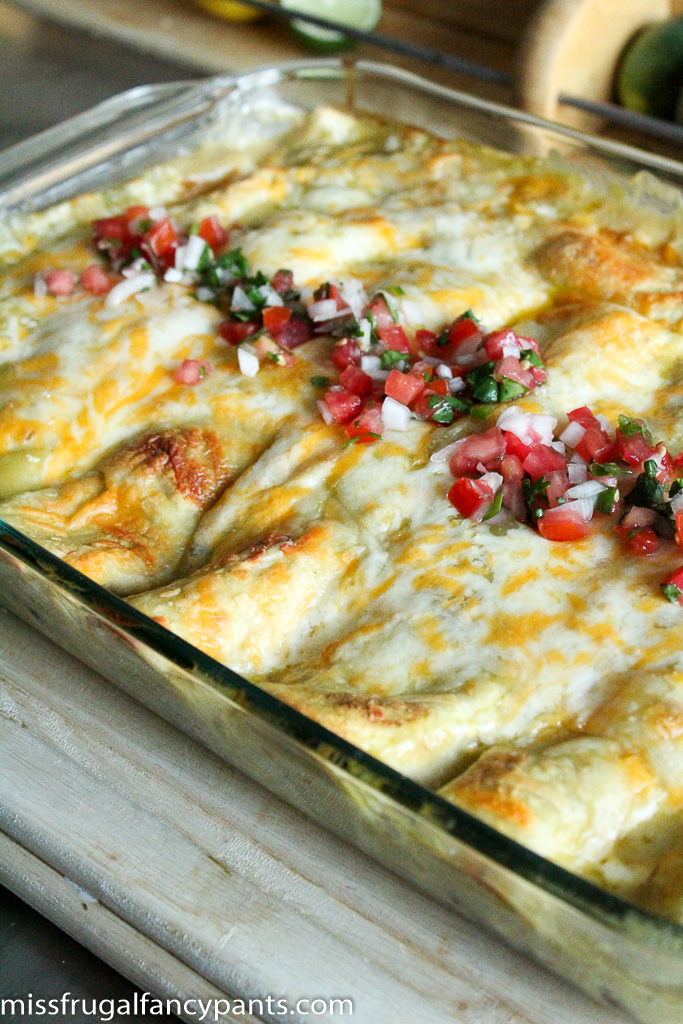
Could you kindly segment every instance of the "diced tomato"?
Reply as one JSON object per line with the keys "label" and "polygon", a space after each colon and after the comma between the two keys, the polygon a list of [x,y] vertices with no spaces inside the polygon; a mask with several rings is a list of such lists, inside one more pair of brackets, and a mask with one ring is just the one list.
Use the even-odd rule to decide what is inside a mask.
{"label": "diced tomato", "polygon": [[548,485],[546,492],[546,496],[550,507],[556,507],[558,504],[558,499],[564,495],[569,487],[569,479],[566,469],[562,470],[555,470],[543,475],[547,475]]}
{"label": "diced tomato", "polygon": [[485,481],[462,477],[455,480],[447,495],[449,501],[464,518],[471,518],[480,521],[486,513],[493,501],[494,494],[491,488]]}
{"label": "diced tomato", "polygon": [[542,383],[547,379],[547,369],[537,366],[530,366],[528,371],[531,375],[534,381],[537,386]]}
{"label": "diced tomato", "polygon": [[433,332],[423,328],[419,328],[415,333],[415,344],[418,351],[422,351],[428,354],[433,354],[437,335]]}
{"label": "diced tomato", "polygon": [[292,350],[309,341],[313,336],[313,328],[310,320],[294,315],[290,318],[277,329],[272,329],[272,334],[280,344],[289,349]]}
{"label": "diced tomato", "polygon": [[77,281],[77,275],[71,270],[50,270],[45,273],[44,277],[45,283],[48,293],[54,296],[64,297],[72,294],[75,288]]}
{"label": "diced tomato", "polygon": [[655,452],[653,457],[659,462],[660,468],[657,474],[657,478],[662,482],[667,481],[674,473],[674,466],[672,457],[663,443],[659,443],[656,447]]}
{"label": "diced tomato", "polygon": [[504,358],[503,353],[503,347],[515,345],[518,352],[522,350],[520,340],[513,330],[509,329],[492,332],[484,338],[484,349],[489,360],[496,362]]}
{"label": "diced tomato", "polygon": [[507,356],[497,362],[493,370],[492,375],[495,380],[507,379],[518,383],[528,390],[533,390],[535,383],[534,379],[529,371],[523,368],[518,358],[514,356]]}
{"label": "diced tomato", "polygon": [[424,391],[425,383],[420,377],[404,373],[396,369],[392,369],[387,378],[384,389],[386,395],[407,406],[416,400]]}
{"label": "diced tomato", "polygon": [[149,219],[150,213],[149,207],[142,205],[132,205],[126,209],[121,216],[130,230],[135,232],[135,222],[137,221]]}
{"label": "diced tomato", "polygon": [[457,478],[476,471],[479,463],[483,464],[487,470],[496,470],[505,452],[505,442],[502,431],[495,425],[482,433],[471,435],[464,439],[452,455],[449,464],[451,472]]}
{"label": "diced tomato", "polygon": [[113,286],[113,282],[105,271],[98,264],[90,264],[83,272],[81,276],[81,283],[86,290],[97,295],[102,295],[108,293]]}
{"label": "diced tomato", "polygon": [[377,332],[380,339],[386,347],[388,349],[406,353],[410,353],[410,347],[407,336],[403,327],[393,323],[388,327],[382,328],[378,328]]}
{"label": "diced tomato", "polygon": [[326,282],[315,290],[313,297],[314,301],[334,300],[338,311],[348,311],[348,304],[342,297],[341,293],[338,287],[330,282]]}
{"label": "diced tomato", "polygon": [[[380,295],[376,295],[363,312],[365,316],[368,312],[372,313],[378,333],[381,338],[381,332],[396,326],[394,319],[384,296]],[[388,348],[394,348],[395,346],[386,344]],[[403,349],[398,349],[401,351],[408,351]]]}
{"label": "diced tomato", "polygon": [[342,390],[328,390],[325,394],[324,399],[331,414],[338,423],[347,424],[360,412],[362,405],[362,401],[360,397],[347,390],[342,388]]}
{"label": "diced tomato", "polygon": [[576,447],[577,454],[588,462],[610,462],[615,460],[618,456],[617,446],[603,429],[598,426],[597,428],[588,426]]}
{"label": "diced tomato", "polygon": [[198,231],[199,236],[204,239],[210,248],[215,252],[222,248],[227,242],[229,237],[228,233],[220,224],[216,216],[212,215],[203,219],[200,223]]}
{"label": "diced tomato", "polygon": [[332,361],[338,369],[343,370],[349,365],[360,365],[361,357],[361,353],[359,348],[355,341],[351,339],[342,339],[334,348],[331,355]]}
{"label": "diced tomato", "polygon": [[384,424],[381,417],[381,407],[378,405],[364,408],[359,417],[353,419],[346,428],[346,434],[349,438],[356,437],[362,438],[360,443],[369,443],[377,439],[367,435],[376,434],[382,435],[384,428]]}
{"label": "diced tomato", "polygon": [[534,482],[541,477],[547,477],[551,473],[557,471],[566,472],[566,459],[563,455],[546,445],[540,444],[535,446],[523,462],[524,471]]}
{"label": "diced tomato", "polygon": [[656,510],[649,508],[640,507],[633,505],[622,520],[620,526],[625,530],[630,531],[647,526],[651,526],[655,521],[657,516]]}
{"label": "diced tomato", "polygon": [[261,325],[256,321],[236,321],[226,320],[219,324],[218,331],[221,337],[230,344],[236,346],[258,331]]}
{"label": "diced tomato", "polygon": [[630,465],[635,466],[639,465],[654,455],[656,450],[640,432],[635,432],[632,436],[628,437],[624,436],[618,429],[616,435],[616,449],[618,457]]}
{"label": "diced tomato", "polygon": [[649,526],[642,527],[630,530],[622,526],[617,526],[616,531],[622,538],[631,553],[638,556],[646,556],[654,553],[658,550],[659,544],[659,539],[653,528]]}
{"label": "diced tomato", "polygon": [[673,459],[673,465],[678,468],[683,467],[683,450]]}
{"label": "diced tomato", "polygon": [[538,531],[546,540],[557,541],[570,541],[582,539],[589,533],[589,527],[587,523],[576,509],[563,505],[546,510],[538,521]]}
{"label": "diced tomato", "polygon": [[292,290],[294,286],[294,281],[293,272],[290,270],[280,269],[274,275],[270,283],[274,290],[281,294]]}
{"label": "diced tomato", "polygon": [[260,361],[266,360],[280,366],[293,366],[296,362],[296,356],[292,353],[288,351],[284,351],[278,343],[271,337],[267,335],[261,335],[252,343]]}
{"label": "diced tomato", "polygon": [[682,509],[675,512],[675,541],[678,546],[683,546],[683,509]]}
{"label": "diced tomato", "polygon": [[585,428],[601,429],[600,423],[592,413],[588,407],[584,406],[573,410],[568,413],[568,419],[573,422],[577,422]]}
{"label": "diced tomato", "polygon": [[171,264],[174,260],[175,252],[178,246],[179,238],[170,218],[166,217],[151,226],[145,234],[145,242],[152,254],[165,263]]}
{"label": "diced tomato", "polygon": [[186,359],[176,370],[173,375],[176,383],[192,386],[198,384],[201,380],[210,375],[213,369],[212,364],[205,360],[201,360]]}
{"label": "diced tomato", "polygon": [[118,242],[123,242],[128,236],[128,225],[122,216],[103,218],[93,221],[92,225],[93,235],[96,242],[114,240]]}
{"label": "diced tomato", "polygon": [[505,454],[502,459],[498,470],[503,477],[503,505],[510,510],[518,521],[525,521],[527,515],[522,486],[524,471],[520,459],[514,454]]}
{"label": "diced tomato", "polygon": [[678,603],[679,605],[683,605],[683,565],[666,577],[662,584],[662,588],[667,598],[674,603]]}
{"label": "diced tomato", "polygon": [[373,392],[373,378],[356,366],[350,365],[340,375],[339,382],[343,387],[362,398],[368,397]]}
{"label": "diced tomato", "polygon": [[445,396],[450,393],[448,383],[445,379],[437,378],[425,383],[425,393]]}
{"label": "diced tomato", "polygon": [[263,311],[263,324],[267,331],[272,332],[282,328],[292,316],[292,312],[287,306],[272,306],[266,307]]}
{"label": "diced tomato", "polygon": [[506,452],[519,458],[523,462],[529,454],[535,445],[534,444],[528,445],[523,442],[517,435],[510,431],[503,431],[506,447]]}
{"label": "diced tomato", "polygon": [[478,345],[481,341],[483,336],[478,324],[470,317],[464,316],[455,321],[448,331],[449,344],[455,348],[460,347],[465,341],[469,341]]}

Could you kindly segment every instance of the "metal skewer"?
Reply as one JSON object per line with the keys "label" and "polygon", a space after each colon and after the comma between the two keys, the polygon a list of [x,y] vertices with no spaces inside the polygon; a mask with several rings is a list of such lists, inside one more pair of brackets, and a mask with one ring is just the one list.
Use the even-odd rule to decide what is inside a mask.
{"label": "metal skewer", "polygon": [[[344,34],[352,39],[434,65],[443,67],[468,77],[512,88],[513,80],[509,73],[417,43],[403,40],[379,32],[362,30],[349,26],[341,25],[326,18],[285,8],[269,0],[239,0],[248,6],[286,21],[303,21],[321,28]],[[558,98],[559,104],[581,110],[651,137],[683,145],[683,127],[656,117],[631,111],[614,104],[561,94]]]}

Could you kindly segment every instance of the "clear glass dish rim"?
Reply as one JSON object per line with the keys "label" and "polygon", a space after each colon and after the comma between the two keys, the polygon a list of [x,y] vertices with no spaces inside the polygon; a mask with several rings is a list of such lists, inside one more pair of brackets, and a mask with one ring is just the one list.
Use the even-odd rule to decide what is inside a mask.
{"label": "clear glass dish rim", "polygon": [[[228,691],[240,693],[239,708],[281,731],[310,754],[322,758],[396,802],[405,811],[417,816],[537,888],[569,905],[631,941],[642,941],[650,931],[654,948],[676,955],[683,953],[683,925],[655,915],[548,860],[382,762],[275,697],[157,623],[0,519],[0,548],[24,562],[82,606],[105,619],[112,627],[188,672],[198,671],[202,682],[213,687],[223,699],[238,704]],[[443,86],[401,68],[375,61],[330,58],[283,62],[235,75],[221,75],[189,82],[142,85],[104,101],[93,108],[0,153],[0,175],[7,157],[14,166],[39,143],[49,164],[51,143],[58,145],[65,131],[77,139],[81,123],[84,135],[90,127],[106,124],[110,110],[125,111],[128,97],[137,111],[140,98],[168,95],[173,104],[180,96],[204,110],[236,89],[245,91],[297,78],[339,78],[364,72],[394,81],[473,112],[540,129],[549,134],[572,140],[611,159],[622,158],[645,169],[663,170],[683,180],[683,163],[619,142],[597,138],[574,129]]]}

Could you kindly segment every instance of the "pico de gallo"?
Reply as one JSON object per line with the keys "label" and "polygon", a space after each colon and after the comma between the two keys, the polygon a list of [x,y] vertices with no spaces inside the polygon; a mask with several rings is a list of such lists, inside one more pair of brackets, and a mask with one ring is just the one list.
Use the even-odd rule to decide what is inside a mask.
{"label": "pico de gallo", "polygon": [[[669,541],[683,546],[683,453],[673,459],[664,443],[656,443],[642,420],[620,414],[615,432],[604,417],[594,415],[586,406],[570,411],[566,427],[556,436],[557,420],[552,416],[528,413],[513,405],[500,415],[495,426],[447,446],[432,457],[437,462],[447,461],[454,479],[447,496],[460,515],[478,522],[490,520],[506,508],[518,521],[530,524],[548,541],[576,541],[588,536],[594,515],[610,518],[627,551],[636,556],[649,556]],[[683,605],[683,566],[666,578],[661,587],[668,600]]]}

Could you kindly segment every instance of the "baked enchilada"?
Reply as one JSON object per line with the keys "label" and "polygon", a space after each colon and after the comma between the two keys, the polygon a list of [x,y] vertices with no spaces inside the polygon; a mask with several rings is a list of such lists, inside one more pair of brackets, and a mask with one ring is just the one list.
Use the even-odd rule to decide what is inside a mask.
{"label": "baked enchilada", "polygon": [[681,726],[682,461],[683,272],[676,212],[642,207],[637,184],[593,179],[555,157],[520,157],[324,108],[266,145],[217,141],[120,187],[6,221],[1,228],[0,517],[201,649],[372,754],[544,855],[655,911],[681,921]]}

